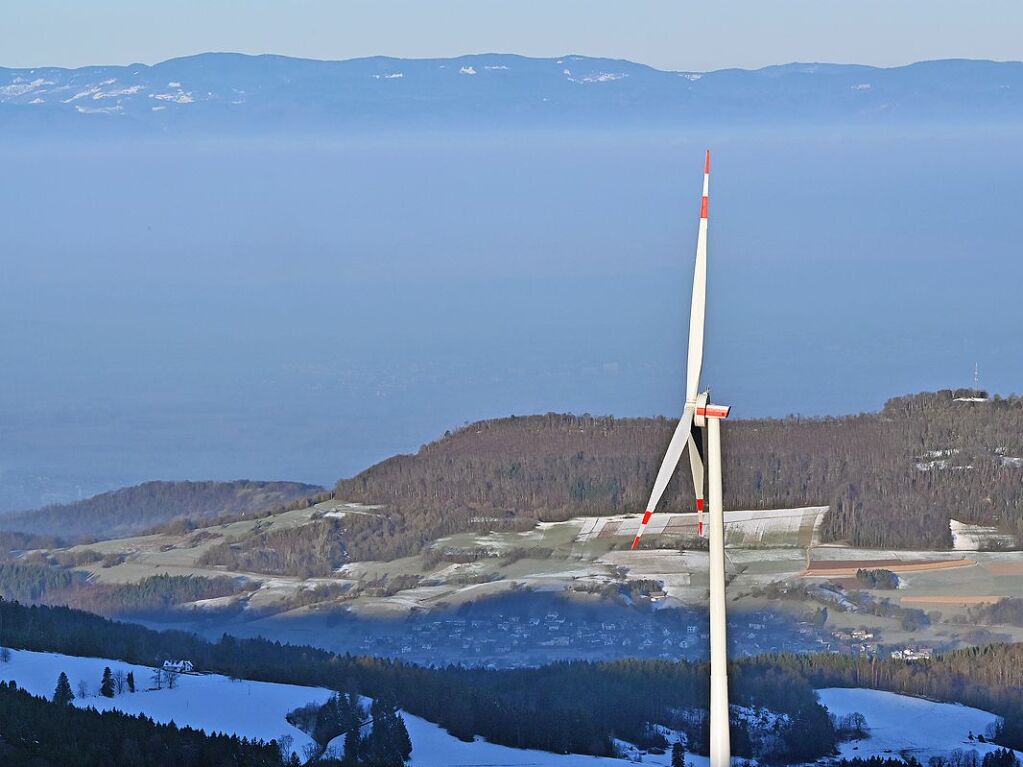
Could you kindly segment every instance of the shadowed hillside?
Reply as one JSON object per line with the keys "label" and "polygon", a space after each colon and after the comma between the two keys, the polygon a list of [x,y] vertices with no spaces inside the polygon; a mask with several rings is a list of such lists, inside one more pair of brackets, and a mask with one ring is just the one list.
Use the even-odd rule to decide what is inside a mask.
{"label": "shadowed hillside", "polygon": [[7,530],[72,539],[85,537],[112,538],[133,535],[152,527],[180,518],[195,520],[231,514],[239,514],[267,510],[316,494],[322,488],[295,482],[264,482],[240,480],[228,482],[153,481],[105,493],[71,504],[50,506],[35,510],[0,516],[0,527]]}
{"label": "shadowed hillside", "polygon": [[[881,412],[838,418],[733,421],[725,424],[725,495],[728,508],[756,509],[832,504],[822,529],[825,540],[847,540],[859,546],[934,548],[950,547],[949,519],[999,526],[1019,536],[1023,528],[1023,397],[972,402],[956,399],[972,393],[943,391],[891,399]],[[468,523],[485,511],[492,517],[508,516],[553,521],[579,515],[641,512],[674,424],[666,419],[623,419],[549,414],[474,423],[422,448],[416,455],[395,456],[336,486],[338,498],[390,505],[389,536],[423,541],[446,532],[458,519]],[[689,510],[694,506],[692,488],[676,478],[669,486],[662,509]]]}

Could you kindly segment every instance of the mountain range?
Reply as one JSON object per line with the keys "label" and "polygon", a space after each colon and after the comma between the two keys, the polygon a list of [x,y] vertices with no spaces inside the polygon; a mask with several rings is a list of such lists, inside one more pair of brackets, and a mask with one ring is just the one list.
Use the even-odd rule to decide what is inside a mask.
{"label": "mountain range", "polygon": [[300,129],[315,131],[417,127],[441,129],[585,127],[589,128],[783,125],[1018,124],[1023,118],[1023,63],[976,60],[938,60],[891,68],[851,65],[795,63],[752,70],[728,69],[709,72],[664,71],[628,61],[578,56],[544,59],[502,54],[485,54],[446,59],[406,59],[377,57],[339,61],[306,60],[273,55],[206,53],[149,65],[93,66],[71,69],[48,67],[25,69],[0,68],[0,131],[78,133],[270,132]]}

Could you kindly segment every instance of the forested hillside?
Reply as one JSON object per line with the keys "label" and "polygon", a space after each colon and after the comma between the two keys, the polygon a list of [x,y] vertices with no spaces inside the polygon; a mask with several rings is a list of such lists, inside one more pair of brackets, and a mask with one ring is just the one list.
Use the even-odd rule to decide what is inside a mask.
{"label": "forested hillside", "polygon": [[197,520],[226,515],[261,511],[285,505],[320,492],[322,488],[295,482],[263,482],[241,480],[228,482],[153,481],[101,494],[78,502],[0,516],[0,528],[25,533],[56,536],[69,540],[91,537],[98,538],[112,538],[132,535],[179,518]]}
{"label": "forested hillside", "polygon": [[[967,402],[973,391],[944,391],[890,399],[881,412],[833,418],[728,421],[724,427],[726,505],[730,508],[755,509],[831,504],[822,532],[826,540],[846,540],[858,546],[933,548],[950,547],[949,520],[999,526],[1016,535],[1023,535],[1023,397]],[[376,520],[360,519],[349,533],[352,555],[395,556],[459,527],[513,525],[521,518],[552,521],[574,516],[642,511],[674,424],[666,419],[627,419],[549,414],[544,416],[514,417],[472,424],[423,447],[417,454],[396,456],[336,485],[337,496],[348,500],[387,504],[391,514]],[[668,487],[662,509],[692,510],[694,497],[689,483],[676,478]]]}

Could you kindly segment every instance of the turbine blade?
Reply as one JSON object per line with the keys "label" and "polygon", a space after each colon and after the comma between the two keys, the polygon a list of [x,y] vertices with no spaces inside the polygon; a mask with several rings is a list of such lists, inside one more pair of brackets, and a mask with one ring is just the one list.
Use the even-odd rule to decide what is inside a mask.
{"label": "turbine blade", "polygon": [[707,149],[705,160],[705,170],[694,274],[688,348],[686,402],[694,402],[698,393],[703,361],[705,313],[706,309],[707,245],[709,194],[710,154]]}
{"label": "turbine blade", "polygon": [[639,528],[632,545],[632,549],[636,548],[642,535],[645,531],[660,499],[678,464],[682,454],[688,442],[695,412],[694,408],[687,405],[684,410],[670,442],[655,480],[652,492]]}
{"label": "turbine blade", "polygon": [[693,477],[698,523],[698,535],[703,536],[704,487],[704,469],[702,439],[697,427],[693,426],[688,441],[690,464]]}

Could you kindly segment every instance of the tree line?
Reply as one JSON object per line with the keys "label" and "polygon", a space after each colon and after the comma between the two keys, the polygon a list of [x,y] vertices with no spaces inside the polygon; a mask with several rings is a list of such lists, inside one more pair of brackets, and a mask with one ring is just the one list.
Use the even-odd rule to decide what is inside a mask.
{"label": "tree line", "polygon": [[197,562],[201,566],[225,566],[230,570],[262,573],[274,575],[295,575],[306,578],[329,576],[348,559],[340,521],[335,519],[320,519],[305,525],[262,531],[236,542],[216,544],[205,551]]}
{"label": "tree line", "polygon": [[977,624],[1023,626],[1023,598],[1017,597],[1005,597],[993,603],[976,605],[969,607],[967,620],[972,623]]}
{"label": "tree line", "polygon": [[[334,693],[322,706],[310,705],[289,714],[288,721],[309,734],[319,746],[321,754],[315,763],[321,767],[403,767],[412,753],[413,745],[404,721],[393,699],[377,698],[372,700],[368,711],[357,693]],[[341,746],[331,745],[337,738],[342,740]]]}
{"label": "tree line", "polygon": [[180,604],[199,600],[236,595],[254,586],[227,576],[173,576],[166,574],[150,576],[133,583],[99,583],[90,581],[85,573],[37,562],[20,561],[0,562],[0,598],[53,605],[67,605],[105,616],[160,616]]}

